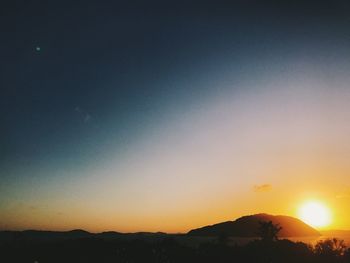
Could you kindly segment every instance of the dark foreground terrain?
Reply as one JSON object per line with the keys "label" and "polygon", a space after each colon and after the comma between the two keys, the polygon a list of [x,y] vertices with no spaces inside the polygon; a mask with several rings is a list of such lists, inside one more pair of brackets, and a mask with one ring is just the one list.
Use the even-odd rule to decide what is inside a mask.
{"label": "dark foreground terrain", "polygon": [[72,262],[76,263],[81,262],[142,262],[198,262],[202,263],[209,262],[294,262],[300,263],[307,262],[350,262],[350,251],[340,240],[326,240],[319,243],[312,247],[303,243],[297,243],[287,240],[276,240],[272,241],[260,240],[256,240],[242,246],[234,245],[227,245],[227,240],[224,236],[210,242],[202,243],[192,246],[186,245],[179,242],[174,237],[168,236],[159,236],[151,239],[143,238],[122,239],[95,237],[86,237],[70,239],[28,239],[2,240],[0,243],[0,262],[36,262],[40,263],[45,262]]}

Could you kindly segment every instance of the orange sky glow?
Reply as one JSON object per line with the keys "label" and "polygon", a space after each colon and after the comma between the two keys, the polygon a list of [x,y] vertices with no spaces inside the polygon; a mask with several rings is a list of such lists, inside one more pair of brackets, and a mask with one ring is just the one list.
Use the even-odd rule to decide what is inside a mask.
{"label": "orange sky glow", "polygon": [[[0,209],[0,229],[47,229],[64,230],[80,228],[94,232],[110,230],[125,232],[147,231],[182,232],[201,226],[234,219],[247,214],[266,213],[296,216],[300,206],[307,200],[317,200],[325,204],[332,212],[332,222],[326,229],[350,229],[349,201],[350,197],[350,164],[348,156],[350,148],[349,138],[350,130],[350,91],[345,83],[350,83],[348,77],[340,76],[341,80],[330,83],[323,81],[320,73],[296,72],[293,78],[265,78],[260,81],[241,83],[242,87],[240,92],[224,94],[195,103],[186,115],[163,118],[147,136],[132,144],[122,153],[107,148],[108,156],[79,168],[59,167],[41,167],[36,170],[39,174],[51,173],[52,177],[29,177],[15,183],[2,194]],[[79,176],[70,177],[71,173]],[[248,89],[253,85],[256,89]],[[61,176],[66,178],[63,182]]]}

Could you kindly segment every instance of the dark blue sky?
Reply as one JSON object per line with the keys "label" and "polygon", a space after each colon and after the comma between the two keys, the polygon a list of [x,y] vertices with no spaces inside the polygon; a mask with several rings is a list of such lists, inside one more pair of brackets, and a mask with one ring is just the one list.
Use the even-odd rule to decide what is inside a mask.
{"label": "dark blue sky", "polygon": [[[108,143],[106,131],[111,129],[108,123],[115,122],[113,133],[120,135],[120,143],[126,142],[126,134],[139,133],[170,108],[183,108],[194,99],[221,90],[215,85],[205,87],[192,84],[200,80],[219,79],[228,60],[233,60],[236,73],[254,76],[255,67],[259,66],[257,60],[282,59],[296,55],[316,54],[328,48],[344,48],[348,43],[349,9],[345,1],[335,1],[331,3],[311,2],[307,5],[298,3],[290,4],[279,4],[269,1],[239,1],[191,3],[123,3],[116,1],[77,1],[73,3],[64,1],[51,2],[41,1],[12,1],[7,5],[3,5],[1,12],[2,39],[1,44],[2,75],[1,79],[2,93],[1,99],[3,122],[2,132],[4,156],[3,163],[12,165],[18,161],[45,158],[53,152],[63,156],[76,155],[82,150],[78,147],[88,147],[94,133],[102,137],[101,143]],[[86,115],[90,116],[89,123],[84,122]],[[208,72],[214,76],[208,77]]]}
{"label": "dark blue sky", "polygon": [[294,67],[295,61],[309,65],[317,65],[319,71],[327,74],[327,67],[345,67],[350,45],[350,7],[347,1],[294,1],[288,4],[277,1],[177,1],[160,3],[145,1],[51,1],[9,1],[2,4],[0,16],[1,40],[0,44],[1,72],[0,84],[1,130],[0,189],[16,190],[16,182],[31,176],[47,177],[54,176],[40,170],[67,166],[79,170],[81,166],[92,166],[108,158],[112,148],[120,153],[129,151],[133,145],[147,141],[161,123],[174,123],[179,119],[186,117],[189,111],[200,107],[206,101],[223,95],[227,92],[240,92],[243,88],[239,83],[249,81],[255,85],[251,92],[258,86],[256,80],[275,74],[283,74],[290,70],[301,70]]}

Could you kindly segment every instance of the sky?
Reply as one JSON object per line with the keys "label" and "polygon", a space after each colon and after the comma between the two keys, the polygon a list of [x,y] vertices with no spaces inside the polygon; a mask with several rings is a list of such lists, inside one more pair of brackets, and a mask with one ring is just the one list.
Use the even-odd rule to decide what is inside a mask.
{"label": "sky", "polygon": [[0,11],[1,42],[0,101],[0,229],[37,229],[68,230],[78,228],[96,232],[110,230],[125,232],[147,231],[182,232],[201,226],[234,219],[244,215],[262,212],[296,216],[298,208],[307,200],[319,200],[332,210],[332,229],[350,229],[349,203],[350,199],[350,86],[350,5],[345,1],[294,1],[288,4],[277,1],[165,1],[161,3],[140,1],[15,1],[5,2]]}

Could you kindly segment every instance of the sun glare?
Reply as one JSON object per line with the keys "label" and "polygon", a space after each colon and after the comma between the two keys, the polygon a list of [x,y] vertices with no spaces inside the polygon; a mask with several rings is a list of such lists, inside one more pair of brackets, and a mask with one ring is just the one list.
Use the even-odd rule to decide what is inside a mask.
{"label": "sun glare", "polygon": [[328,226],[331,222],[331,213],[329,209],[323,203],[316,201],[308,201],[303,204],[300,208],[298,212],[299,218],[306,223],[314,227],[323,227]]}

